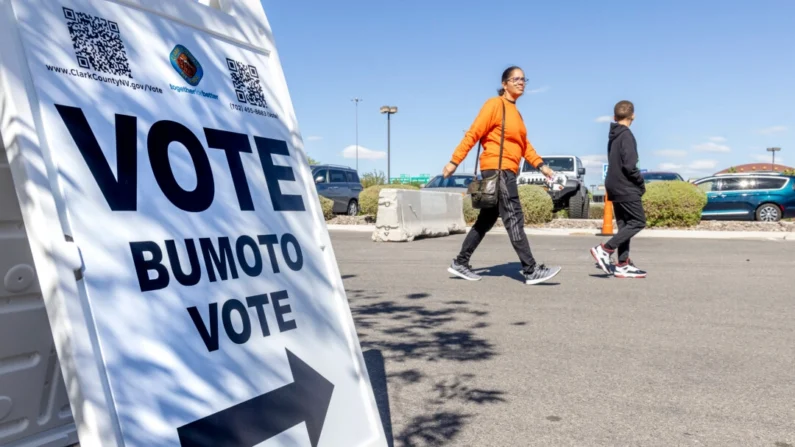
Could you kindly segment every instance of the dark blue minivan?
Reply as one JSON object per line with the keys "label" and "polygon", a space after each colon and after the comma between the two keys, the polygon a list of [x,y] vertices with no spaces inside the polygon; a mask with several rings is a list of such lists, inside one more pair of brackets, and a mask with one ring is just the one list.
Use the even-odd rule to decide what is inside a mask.
{"label": "dark blue minivan", "polygon": [[775,222],[785,218],[795,218],[795,176],[772,173],[743,173],[721,174],[700,179],[693,183],[707,194],[708,202],[702,212],[702,219],[739,220],[751,220]]}

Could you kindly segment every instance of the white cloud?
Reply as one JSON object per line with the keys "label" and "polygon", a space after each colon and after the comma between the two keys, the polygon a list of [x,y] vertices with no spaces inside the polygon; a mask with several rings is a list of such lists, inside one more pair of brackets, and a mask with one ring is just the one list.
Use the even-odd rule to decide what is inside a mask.
{"label": "white cloud", "polygon": [[[358,148],[358,158],[361,159],[374,160],[385,159],[387,156],[386,152],[373,150],[359,145]],[[357,145],[350,145],[343,149],[341,153],[344,158],[353,159],[357,157]]]}
{"label": "white cloud", "polygon": [[707,152],[724,153],[731,152],[731,148],[729,146],[720,144],[719,144],[712,141],[704,143],[695,145],[694,144],[693,149],[700,152]]}
{"label": "white cloud", "polygon": [[710,137],[709,140],[716,143],[723,143],[727,141],[726,138],[718,136],[712,136],[714,137]]}
{"label": "white cloud", "polygon": [[781,125],[776,125],[778,126],[773,126],[758,130],[760,134],[768,135],[785,132],[789,129],[785,126]]}
{"label": "white cloud", "polygon": [[324,139],[320,136],[308,136],[304,139],[307,141],[318,141]]}
{"label": "white cloud", "polygon": [[595,122],[598,123],[608,123],[613,122],[613,117],[608,115],[603,115],[605,116],[600,116],[595,119]]}
{"label": "white cloud", "polygon": [[582,161],[585,168],[590,169],[602,169],[602,164],[607,162],[607,155],[585,155],[580,157],[581,161]]}
{"label": "white cloud", "polygon": [[527,94],[536,94],[545,92],[549,90],[549,86],[542,86],[542,87],[535,89],[530,90],[525,92]]}
{"label": "white cloud", "polygon": [[669,158],[682,158],[687,156],[687,151],[682,150],[668,149],[662,149],[664,150],[659,150],[653,153],[657,156]]}
{"label": "white cloud", "polygon": [[674,171],[683,169],[684,167],[683,165],[674,163],[661,163],[658,167],[659,170],[664,171]]}
{"label": "white cloud", "polygon": [[687,169],[694,171],[703,171],[714,170],[718,165],[718,161],[714,160],[695,160],[687,166]]}

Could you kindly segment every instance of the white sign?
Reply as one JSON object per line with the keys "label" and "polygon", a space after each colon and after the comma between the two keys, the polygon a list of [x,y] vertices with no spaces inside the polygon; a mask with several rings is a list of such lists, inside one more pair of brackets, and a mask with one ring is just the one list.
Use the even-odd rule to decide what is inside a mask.
{"label": "white sign", "polygon": [[608,163],[603,163],[602,166],[602,179],[603,183],[606,179],[608,170]]}
{"label": "white sign", "polygon": [[[347,300],[306,160],[270,29],[258,0],[225,1],[227,12],[187,1],[126,0],[118,3],[102,0],[0,0],[3,15],[13,7],[14,16],[3,17],[0,65],[12,118],[3,117],[2,133],[11,158],[14,175],[78,429],[82,447],[232,447],[291,445],[320,446],[383,446],[386,442]],[[70,255],[64,234],[79,248],[80,258]],[[72,272],[82,262],[82,272]]]}

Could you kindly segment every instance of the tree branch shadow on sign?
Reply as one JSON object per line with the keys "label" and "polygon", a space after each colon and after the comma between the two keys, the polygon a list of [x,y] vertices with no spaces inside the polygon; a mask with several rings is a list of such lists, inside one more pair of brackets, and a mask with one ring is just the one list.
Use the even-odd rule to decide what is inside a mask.
{"label": "tree branch shadow on sign", "polygon": [[[209,355],[187,312],[188,306],[198,303],[204,319],[209,315],[208,303],[222,300],[214,287],[197,287],[194,294],[176,292],[178,285],[159,291],[144,312],[125,310],[136,317],[112,321],[113,314],[98,311],[97,303],[139,293],[131,288],[129,257],[119,257],[104,263],[94,257],[86,257],[83,277],[79,280],[77,295],[86,301],[67,303],[70,310],[82,306],[89,310],[86,288],[89,281],[93,290],[107,290],[92,297],[92,334],[105,345],[107,375],[100,376],[106,387],[112,386],[117,401],[126,405],[133,401],[151,400],[146,410],[134,413],[122,409],[115,417],[123,421],[127,442],[142,445],[160,445],[180,425],[237,402],[245,395],[262,391],[261,376],[290,380],[290,372],[284,352],[254,361],[242,350],[222,339],[222,347],[213,357],[223,356],[228,361],[210,365],[201,362]],[[238,116],[220,114],[217,103],[197,100],[187,116],[203,117],[201,122],[192,122],[175,111],[162,112],[162,104],[139,92],[127,97],[128,101],[107,102],[96,82],[58,91],[56,103],[72,107],[91,102],[97,107],[84,106],[91,129],[99,136],[99,143],[114,168],[113,155],[118,150],[111,136],[116,129],[114,113],[140,117],[136,127],[140,185],[145,184],[143,173],[148,173],[145,138],[153,120],[175,119],[187,126],[202,141],[202,126],[261,136],[259,120],[236,123]],[[31,149],[43,143],[33,121],[17,117],[8,97],[0,95],[0,151],[9,151],[11,163],[16,167],[25,159],[29,161],[26,185],[16,187],[21,208],[56,209],[53,202],[38,196],[38,191],[48,191],[55,182],[73,199],[98,193],[92,184],[85,189],[69,169],[48,172],[38,152]],[[238,237],[245,213],[207,213],[200,219],[169,206],[148,208],[134,224],[161,239],[177,239],[178,256],[185,262],[182,239],[202,235]],[[96,219],[89,213],[74,213],[69,216],[76,245],[127,246],[133,237],[120,226],[108,225],[108,231],[96,234],[79,233],[79,222]],[[296,145],[300,136],[292,130],[296,123],[273,102],[280,117],[267,135],[288,140],[290,156],[277,164],[292,166],[298,182],[308,173],[298,169],[296,160],[303,155]],[[331,280],[323,269],[309,266],[308,261],[301,281],[287,280],[291,298],[310,297],[315,284],[327,284]],[[74,54],[68,44],[61,50],[60,32],[50,32],[28,49],[33,54],[44,53],[53,60],[70,60],[74,64]],[[72,411],[80,419],[89,419],[91,409],[107,410],[110,406],[100,393],[86,393],[81,400],[70,402]],[[174,150],[169,159],[174,177],[180,179],[197,177],[186,150]],[[139,21],[141,33],[155,30],[167,42],[179,42],[181,33],[172,22]],[[336,317],[306,306],[305,312],[317,316],[317,333],[331,341]],[[215,176],[228,171],[225,154],[211,150],[201,141]],[[58,297],[59,289],[74,289],[75,276],[70,273],[56,277],[57,283],[42,293],[49,298]],[[317,238],[309,230],[312,225],[293,225],[295,235],[305,247],[316,246]],[[296,222],[296,217],[285,218],[269,210],[251,228],[278,228],[271,219]],[[263,187],[251,189],[260,211],[265,183],[255,169],[248,180]],[[308,212],[320,205],[310,203],[313,189],[302,187],[300,192]],[[242,154],[245,166],[259,166],[259,157],[256,150]],[[6,85],[21,86],[24,80],[13,71],[2,79]],[[100,427],[99,439],[113,439],[119,436],[110,425]],[[70,391],[84,386],[71,372],[63,380]],[[44,250],[44,255],[62,265],[69,263],[60,252]],[[71,357],[60,360],[67,371],[76,371],[80,364]],[[156,199],[165,202],[158,192],[140,200],[141,209]],[[52,319],[63,319],[64,307],[49,306]],[[131,60],[139,59],[138,46],[128,45],[127,50]],[[51,147],[55,162],[62,155],[61,141]],[[152,429],[148,420],[169,425],[170,431]],[[126,44],[132,40],[131,30],[122,26],[121,34]],[[207,39],[196,46],[197,51],[212,49]],[[65,236],[58,231],[50,231],[51,240],[62,240]],[[285,434],[282,440],[298,442],[293,434]],[[222,192],[219,187],[214,203],[222,202]],[[106,205],[101,199],[93,205],[104,210]],[[229,78],[223,89],[229,91],[232,83]],[[345,343],[343,335],[336,335],[338,342]],[[29,230],[39,227],[27,221]],[[44,158],[50,158],[50,153],[43,149]],[[312,188],[307,181],[298,185]],[[157,387],[140,385],[155,382]],[[96,107],[103,113],[91,113]],[[71,136],[64,140],[72,145]],[[245,291],[254,294],[264,290]]]}

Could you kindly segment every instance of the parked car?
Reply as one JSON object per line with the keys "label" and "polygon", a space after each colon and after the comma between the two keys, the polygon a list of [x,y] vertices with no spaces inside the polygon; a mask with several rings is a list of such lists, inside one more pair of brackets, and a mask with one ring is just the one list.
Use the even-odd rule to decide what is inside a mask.
{"label": "parked car", "polygon": [[553,213],[562,210],[567,210],[569,219],[588,219],[590,212],[590,200],[585,180],[586,169],[579,157],[571,155],[542,156],[543,161],[554,171],[564,174],[567,178],[566,184],[559,190],[546,188],[547,180],[543,174],[525,160],[523,160],[521,171],[516,182],[520,184],[530,184],[539,185],[545,188],[553,201]]}
{"label": "parked car", "polygon": [[[442,175],[438,175],[432,178],[422,189],[427,190],[447,192],[457,192],[466,195],[469,184],[473,181],[473,174],[455,174],[445,179]],[[481,177],[478,173],[478,178],[482,178]]]}
{"label": "parked car", "polygon": [[677,173],[673,172],[655,171],[649,171],[643,172],[641,174],[647,184],[648,183],[659,181],[684,181],[683,177],[682,177]]}
{"label": "parked car", "polygon": [[693,183],[707,194],[708,201],[702,213],[702,219],[729,220],[751,220],[775,222],[785,218],[795,217],[795,177],[776,173],[734,173],[716,175],[697,180]]}
{"label": "parked car", "polygon": [[358,174],[354,169],[343,166],[325,164],[312,166],[312,173],[316,186],[318,194],[333,201],[333,212],[340,214],[347,214],[353,216],[359,214],[359,195],[363,189]]}

